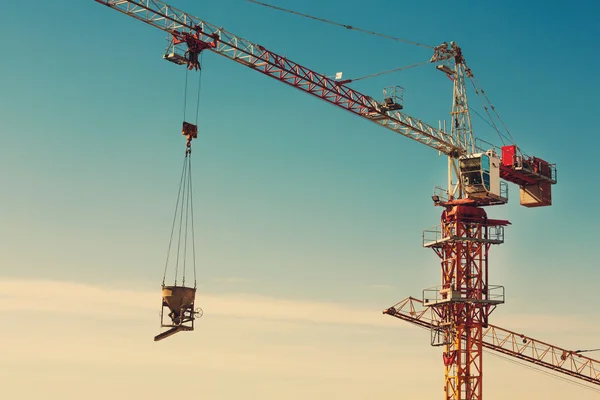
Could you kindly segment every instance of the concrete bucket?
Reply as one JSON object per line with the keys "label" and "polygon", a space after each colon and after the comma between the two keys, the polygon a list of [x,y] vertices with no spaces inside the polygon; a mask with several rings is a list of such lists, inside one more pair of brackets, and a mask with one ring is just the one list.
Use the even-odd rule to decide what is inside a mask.
{"label": "concrete bucket", "polygon": [[196,289],[187,287],[179,286],[165,286],[162,290],[162,295],[163,301],[168,308],[173,312],[177,313],[181,313],[185,309],[193,307],[195,298]]}
{"label": "concrete bucket", "polygon": [[[194,328],[194,320],[201,315],[201,310],[194,310],[194,306],[196,289],[182,286],[162,286],[162,293],[161,327],[171,328],[154,337],[154,341],[159,341],[176,333],[182,331],[192,331]],[[167,322],[166,314],[171,322]],[[167,315],[165,308],[169,311]]]}

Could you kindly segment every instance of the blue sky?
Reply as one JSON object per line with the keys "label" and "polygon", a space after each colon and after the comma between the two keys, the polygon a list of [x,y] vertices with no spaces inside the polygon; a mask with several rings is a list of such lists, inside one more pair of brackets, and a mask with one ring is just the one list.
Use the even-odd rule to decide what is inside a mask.
{"label": "blue sky", "polygon": [[[354,116],[213,53],[204,53],[198,141],[194,142],[193,167],[199,279],[198,303],[206,310],[198,331],[175,338],[164,346],[136,343],[156,334],[158,302],[128,308],[124,318],[111,299],[129,287],[132,302],[158,295],[184,147],[181,134],[185,69],[161,60],[166,34],[93,2],[6,3],[0,16],[0,43],[5,50],[0,66],[0,169],[2,177],[0,279],[4,288],[31,284],[45,301],[43,306],[10,291],[1,318],[28,329],[27,337],[8,333],[22,347],[28,361],[63,374],[65,379],[48,379],[39,369],[25,398],[37,398],[36,387],[75,399],[66,382],[79,369],[81,382],[100,382],[129,398],[128,391],[148,391],[147,399],[162,392],[146,382],[156,370],[125,383],[98,354],[128,350],[119,367],[153,365],[148,352],[163,356],[191,348],[200,361],[189,366],[219,382],[228,372],[264,398],[292,397],[302,370],[319,371],[299,396],[365,398],[374,384],[396,379],[411,393],[424,394],[422,385],[441,384],[443,371],[438,351],[428,347],[428,334],[379,315],[380,310],[439,282],[439,261],[431,251],[421,248],[421,231],[438,223],[440,210],[429,199],[434,186],[445,184],[446,160],[431,149]],[[507,302],[493,314],[495,323],[565,347],[598,348],[597,284],[600,279],[594,239],[599,220],[595,202],[600,193],[594,168],[597,115],[592,110],[600,85],[596,69],[598,3],[520,2],[487,3],[466,1],[452,7],[446,2],[297,2],[278,0],[272,4],[432,46],[451,39],[458,43],[477,78],[523,151],[557,163],[559,183],[554,187],[552,208],[528,209],[518,205],[518,188],[511,184],[509,205],[489,208],[489,216],[511,220],[504,245],[491,249],[490,282],[506,286]],[[181,0],[171,4],[319,72],[358,77],[430,59],[429,50],[299,18],[239,0],[201,3]],[[432,125],[449,116],[452,83],[430,65],[354,83],[353,88],[377,98],[386,85],[404,86],[405,112]],[[329,324],[325,317],[297,319],[269,311],[269,304],[287,303],[299,315],[339,307],[368,321],[364,325],[337,321]],[[486,398],[519,398],[501,383],[519,373],[488,356],[491,373],[486,376],[486,388],[498,388]],[[576,393],[583,400],[595,394],[535,373],[532,378],[551,393]],[[95,347],[88,358],[59,361],[53,353],[74,342]],[[72,314],[53,303],[53,289],[82,296]],[[213,368],[201,360],[208,346],[211,360],[230,358],[239,368]],[[273,361],[262,366],[230,346],[232,341]],[[499,143],[487,125],[473,115],[475,136]],[[236,398],[236,387],[213,385],[210,398]],[[376,369],[342,369],[350,348],[357,352],[356,362]],[[280,367],[282,376],[274,387],[270,379],[280,359],[298,360]],[[230,305],[248,304],[250,318],[227,310]],[[7,371],[15,382],[28,376],[25,366]],[[376,393],[382,399],[398,395],[397,388],[387,387]],[[21,307],[38,318],[39,326],[15,311]],[[480,100],[470,92],[473,109],[482,112]],[[412,364],[433,372],[416,376]],[[63,337],[53,337],[62,325],[69,328]],[[95,306],[81,312],[87,300]],[[99,293],[91,301],[84,293]],[[537,318],[550,324],[530,324]]]}

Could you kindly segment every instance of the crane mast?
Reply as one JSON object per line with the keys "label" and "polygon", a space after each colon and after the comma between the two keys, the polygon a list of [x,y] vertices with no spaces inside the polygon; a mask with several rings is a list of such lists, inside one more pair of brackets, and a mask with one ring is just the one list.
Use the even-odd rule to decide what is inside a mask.
{"label": "crane mast", "polygon": [[[467,155],[475,153],[475,142],[472,129],[465,82],[465,73],[468,77],[472,77],[470,69],[466,68],[461,48],[453,42],[449,43],[445,42],[434,48],[434,53],[429,62],[437,63],[436,68],[446,74],[453,82],[453,92],[451,116],[451,135],[456,138]],[[456,158],[450,155],[448,162],[448,186],[447,195],[448,199],[461,198],[464,196],[463,186],[459,178],[460,174]],[[458,179],[453,179],[456,174]]]}
{"label": "crane mast", "polygon": [[484,209],[476,205],[456,204],[460,201],[446,203],[442,216],[439,230],[433,230],[434,238],[424,243],[425,247],[431,248],[441,258],[441,286],[424,290],[424,304],[431,308],[441,323],[431,329],[432,345],[444,347],[443,360],[445,375],[445,399],[462,399],[477,400],[482,399],[483,377],[483,356],[482,339],[483,329],[488,326],[488,318],[496,306],[504,302],[504,287],[490,285],[488,281],[488,264],[490,245],[503,243],[504,227],[510,223],[504,220],[489,219]]}
{"label": "crane mast", "polygon": [[[504,226],[510,225],[509,221],[489,219],[483,207],[507,203],[506,181],[519,185],[521,192],[521,204],[530,207],[551,205],[550,188],[556,181],[556,167],[539,158],[526,156],[514,143],[500,148],[478,149],[475,143],[467,99],[466,80],[474,76],[467,66],[461,49],[454,41],[437,46],[430,61],[454,82],[450,133],[443,127],[435,128],[402,112],[402,99],[393,88],[384,91],[383,101],[378,101],[347,86],[348,81],[337,81],[218,27],[157,0],[93,0],[168,33],[171,40],[164,57],[167,61],[200,70],[199,54],[205,50],[218,54],[436,150],[448,157],[448,188],[434,192],[433,204],[443,208],[440,226],[423,232],[423,246],[434,250],[441,260],[441,286],[424,290],[422,303],[432,316],[429,321],[402,312],[402,308],[392,307],[386,313],[431,329],[432,346],[442,346],[445,375],[445,400],[481,400],[483,396],[483,347],[539,364],[534,357],[523,357],[522,352],[508,351],[501,345],[490,345],[489,334],[503,329],[489,325],[488,318],[495,307],[504,302],[504,287],[491,285],[488,281],[489,251],[492,245],[504,243]],[[596,373],[589,380],[578,372],[571,376],[595,382],[600,379]]]}
{"label": "crane mast", "polygon": [[[436,315],[440,323],[431,327],[431,345],[443,347],[444,382],[444,399],[449,400],[481,400],[483,396],[483,331],[488,325],[489,316],[496,306],[504,302],[504,287],[490,285],[488,281],[489,251],[492,245],[502,243],[504,238],[504,227],[510,223],[504,220],[494,220],[488,218],[483,206],[505,203],[508,199],[500,190],[500,172],[498,159],[493,170],[496,153],[476,154],[466,90],[465,78],[473,75],[467,67],[460,47],[453,42],[445,42],[435,48],[431,61],[437,63],[436,68],[446,74],[453,82],[453,96],[451,116],[451,132],[459,141],[467,154],[454,158],[449,156],[448,169],[448,189],[444,200],[434,196],[434,204],[444,207],[439,228],[427,232],[435,234],[422,244],[434,250],[441,260],[441,286],[424,290],[424,302]],[[458,177],[453,186],[453,175]],[[499,181],[495,189],[494,180]]]}
{"label": "crane mast", "polygon": [[449,78],[453,80],[454,84],[453,89],[453,98],[451,115],[452,117],[452,134],[457,137],[462,147],[470,154],[475,152],[475,147],[467,98],[465,78],[472,77],[471,70],[466,67],[465,61],[460,47],[453,42],[449,44],[445,42],[434,48],[434,53],[430,61],[438,64],[435,68],[447,74]]}

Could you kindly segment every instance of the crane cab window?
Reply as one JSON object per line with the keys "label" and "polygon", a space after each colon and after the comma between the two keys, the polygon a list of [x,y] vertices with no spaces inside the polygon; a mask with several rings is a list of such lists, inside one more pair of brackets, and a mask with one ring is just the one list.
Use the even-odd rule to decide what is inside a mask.
{"label": "crane cab window", "polygon": [[459,164],[460,168],[462,184],[467,194],[475,197],[487,195],[491,190],[490,163],[490,159],[488,155],[484,154],[477,154],[461,159]]}

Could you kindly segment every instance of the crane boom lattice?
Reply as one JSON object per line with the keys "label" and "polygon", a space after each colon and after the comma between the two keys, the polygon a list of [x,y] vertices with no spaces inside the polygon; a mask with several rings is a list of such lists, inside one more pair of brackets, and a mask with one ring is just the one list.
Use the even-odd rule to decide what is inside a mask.
{"label": "crane boom lattice", "polygon": [[[576,351],[568,350],[489,323],[482,331],[482,345],[486,349],[519,359],[562,374],[567,375],[600,386],[600,361],[585,356]],[[409,297],[382,312],[434,332],[441,326],[442,322],[432,307],[424,307],[422,299]]]}
{"label": "crane boom lattice", "polygon": [[378,101],[332,79],[273,52],[260,45],[234,35],[225,30],[159,1],[155,0],[128,1],[124,0],[94,0],[169,33],[176,39],[169,55],[173,60],[182,60],[186,49],[177,47],[180,43],[187,44],[190,35],[197,36],[191,41],[197,41],[208,50],[214,52],[346,110],[354,114],[428,146],[448,155],[459,156],[467,153],[467,149],[462,146],[461,142],[448,133],[427,124],[422,121],[392,109],[386,104]]}

